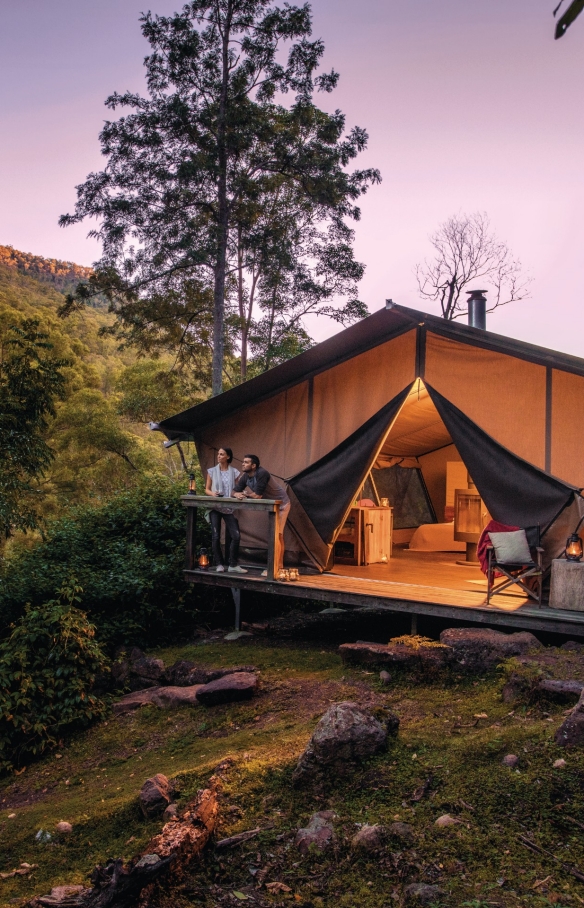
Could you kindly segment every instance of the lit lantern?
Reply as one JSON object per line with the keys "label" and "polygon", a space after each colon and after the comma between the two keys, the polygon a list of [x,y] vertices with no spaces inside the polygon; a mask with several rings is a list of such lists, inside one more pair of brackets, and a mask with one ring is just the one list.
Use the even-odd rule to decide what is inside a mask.
{"label": "lit lantern", "polygon": [[199,569],[206,570],[209,568],[209,559],[208,554],[206,548],[201,548],[199,554],[198,561],[198,565]]}
{"label": "lit lantern", "polygon": [[579,535],[574,533],[569,536],[567,540],[565,552],[567,560],[577,562],[581,561],[584,553],[582,541]]}
{"label": "lit lantern", "polygon": [[188,494],[196,494],[196,482],[195,475],[194,473],[190,473],[189,478],[189,487]]}

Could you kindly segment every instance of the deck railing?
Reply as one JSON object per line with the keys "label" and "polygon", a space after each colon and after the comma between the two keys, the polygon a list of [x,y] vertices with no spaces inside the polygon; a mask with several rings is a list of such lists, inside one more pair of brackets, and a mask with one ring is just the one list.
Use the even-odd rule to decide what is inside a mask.
{"label": "deck railing", "polygon": [[279,509],[281,504],[280,500],[246,498],[242,499],[188,494],[181,497],[182,504],[187,510],[187,529],[185,571],[198,571],[196,552],[196,514],[198,508],[213,508],[228,507],[235,510],[265,511],[268,515],[268,543],[267,576],[268,581],[273,581],[275,577],[275,555],[277,542],[279,534]]}

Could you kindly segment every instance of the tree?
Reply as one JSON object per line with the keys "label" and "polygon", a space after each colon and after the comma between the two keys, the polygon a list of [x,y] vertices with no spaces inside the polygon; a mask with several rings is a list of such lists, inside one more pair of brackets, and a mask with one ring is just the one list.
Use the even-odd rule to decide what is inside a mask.
{"label": "tree", "polygon": [[425,299],[440,303],[443,318],[450,320],[460,317],[467,312],[467,301],[462,295],[470,283],[485,282],[491,292],[489,312],[500,306],[526,298],[531,279],[522,277],[520,261],[514,259],[507,245],[496,238],[490,227],[490,222],[487,214],[478,212],[470,215],[455,215],[446,220],[429,239],[436,252],[433,259],[415,267],[420,295]]}
{"label": "tree", "polygon": [[[80,286],[65,308],[66,313],[99,290],[106,292],[123,329],[127,303],[134,312],[141,301],[167,292],[169,280],[175,287],[184,277],[213,292],[212,357],[212,393],[221,392],[226,335],[225,308],[231,274],[229,256],[233,231],[240,230],[247,249],[247,233],[255,223],[271,177],[287,180],[300,200],[309,199],[323,220],[327,211],[333,220],[360,216],[354,202],[379,175],[374,169],[347,173],[346,166],[366,145],[367,133],[356,127],[343,139],[344,119],[339,111],[327,116],[313,105],[314,90],[332,91],[339,79],[336,73],[315,74],[324,50],[322,40],[310,41],[311,25],[309,6],[272,7],[267,0],[193,0],[172,17],[142,16],[142,30],[153,50],[145,60],[149,98],[130,93],[112,95],[106,102],[110,109],[129,108],[133,113],[105,125],[100,138],[108,164],[103,172],[91,175],[79,188],[75,213],[61,217],[62,226],[93,217],[101,221],[92,234],[103,242],[103,254],[90,285]],[[293,91],[295,100],[288,109],[276,100]],[[281,48],[284,42],[291,42],[286,61]],[[186,321],[184,330],[190,334],[192,324]]]}
{"label": "tree", "polygon": [[0,435],[2,439],[0,450],[0,532],[7,538],[17,529],[25,531],[38,525],[38,490],[35,486],[48,468],[55,454],[44,439],[50,418],[55,415],[55,402],[63,397],[65,381],[62,370],[68,363],[53,356],[51,352],[52,346],[47,340],[48,334],[38,331],[38,320],[23,320],[19,327],[11,327],[0,340]]}

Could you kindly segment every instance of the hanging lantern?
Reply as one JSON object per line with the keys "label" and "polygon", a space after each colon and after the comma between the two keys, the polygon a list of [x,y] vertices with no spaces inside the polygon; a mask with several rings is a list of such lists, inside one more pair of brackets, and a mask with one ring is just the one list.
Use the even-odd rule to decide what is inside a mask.
{"label": "hanging lantern", "polygon": [[196,483],[195,474],[190,472],[189,477],[189,487],[188,494],[196,494]]}
{"label": "hanging lantern", "polygon": [[577,562],[581,561],[584,553],[582,541],[579,535],[574,533],[568,537],[565,550],[566,560]]}
{"label": "hanging lantern", "polygon": [[199,569],[203,570],[207,570],[209,567],[209,559],[208,554],[206,548],[201,548],[199,554],[198,561],[198,565]]}

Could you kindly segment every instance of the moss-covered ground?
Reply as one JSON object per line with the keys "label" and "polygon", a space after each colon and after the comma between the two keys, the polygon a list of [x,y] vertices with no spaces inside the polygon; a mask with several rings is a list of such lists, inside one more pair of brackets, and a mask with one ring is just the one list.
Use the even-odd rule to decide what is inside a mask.
{"label": "moss-covered ground", "polygon": [[[182,803],[209,780],[219,762],[232,758],[223,774],[219,838],[260,826],[260,834],[239,848],[217,852],[210,848],[179,888],[161,888],[156,899],[161,906],[278,905],[379,908],[402,904],[404,887],[411,882],[437,883],[445,892],[436,904],[447,906],[573,906],[584,904],[584,886],[563,865],[529,851],[518,837],[528,837],[563,861],[584,871],[584,752],[563,751],[552,742],[566,708],[552,704],[512,707],[502,702],[500,674],[467,680],[456,676],[424,682],[405,677],[384,688],[376,673],[344,667],[335,651],[314,643],[282,644],[252,639],[247,643],[209,642],[158,652],[167,664],[181,658],[212,666],[254,664],[261,670],[261,690],[253,702],[212,708],[185,708],[171,712],[150,707],[106,721],[65,741],[57,751],[0,783],[0,871],[7,872],[26,862],[39,865],[30,875],[0,881],[0,904],[16,904],[61,883],[83,883],[95,864],[120,855],[127,859],[140,852],[162,823],[143,821],[136,798],[143,780],[159,771],[178,780]],[[316,723],[330,703],[349,699],[378,710],[390,706],[401,718],[400,732],[388,751],[325,790],[293,789],[290,779],[294,765]],[[355,857],[349,842],[362,823],[388,824],[397,819],[412,825],[416,839],[410,848],[391,841],[380,855]],[[327,852],[302,857],[294,847],[294,835],[315,810],[332,809],[337,813],[335,845]],[[73,832],[65,839],[54,835],[55,824],[61,820],[72,822]],[[446,812],[461,822],[445,828],[436,827],[435,820]],[[512,752],[520,758],[515,771],[501,765],[502,757]],[[412,794],[430,777],[428,791],[420,801],[412,801]],[[264,887],[269,882],[283,882],[290,891],[272,893]],[[34,841],[39,829],[51,833],[51,842]],[[564,769],[552,767],[560,756],[567,760]]]}

